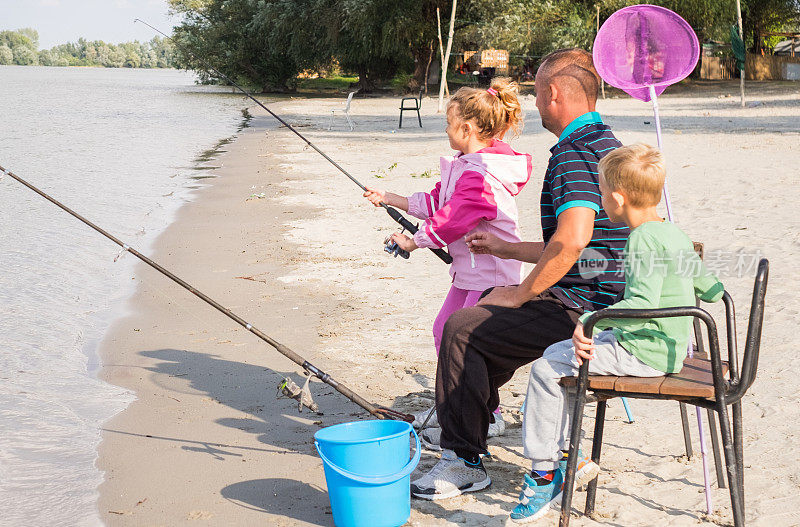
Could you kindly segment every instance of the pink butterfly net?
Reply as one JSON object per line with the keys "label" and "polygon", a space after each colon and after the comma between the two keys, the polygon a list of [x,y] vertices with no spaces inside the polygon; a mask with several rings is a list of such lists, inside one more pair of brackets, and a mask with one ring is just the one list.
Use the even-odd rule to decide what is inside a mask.
{"label": "pink butterfly net", "polygon": [[600,29],[594,42],[593,55],[595,67],[603,79],[613,86],[622,89],[633,97],[646,102],[650,100],[649,86],[654,86],[657,95],[661,94],[667,86],[682,80],[693,71],[699,58],[699,45],[697,37],[689,24],[677,14],[665,8],[651,5],[633,5],[619,10],[609,17]]}

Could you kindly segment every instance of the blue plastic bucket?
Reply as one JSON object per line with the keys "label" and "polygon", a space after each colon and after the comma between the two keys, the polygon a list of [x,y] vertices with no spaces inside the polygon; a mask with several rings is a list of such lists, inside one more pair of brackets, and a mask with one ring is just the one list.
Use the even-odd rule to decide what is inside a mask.
{"label": "blue plastic bucket", "polygon": [[[369,420],[336,425],[319,430],[315,435],[315,445],[323,463],[334,523],[339,527],[396,527],[404,524],[410,516],[410,475],[419,462],[421,451],[419,438],[411,425],[407,422],[387,420]],[[410,433],[415,437],[415,455],[410,459]]]}

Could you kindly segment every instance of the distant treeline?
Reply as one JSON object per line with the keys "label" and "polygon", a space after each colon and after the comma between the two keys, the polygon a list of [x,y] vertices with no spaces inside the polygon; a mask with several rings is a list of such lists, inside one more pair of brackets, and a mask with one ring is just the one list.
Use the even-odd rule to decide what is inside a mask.
{"label": "distant treeline", "polygon": [[118,44],[107,43],[101,40],[89,41],[82,38],[77,41],[55,46],[50,49],[39,50],[39,36],[36,30],[29,28],[14,30],[0,31],[0,65],[85,66],[97,66],[115,68],[166,68],[175,67],[173,44],[167,39],[156,37],[148,42],[141,43],[137,41]]}

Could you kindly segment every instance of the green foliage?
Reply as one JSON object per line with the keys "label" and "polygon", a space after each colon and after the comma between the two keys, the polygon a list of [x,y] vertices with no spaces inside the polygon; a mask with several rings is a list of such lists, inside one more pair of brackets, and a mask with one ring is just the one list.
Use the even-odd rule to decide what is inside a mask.
{"label": "green foliage", "polygon": [[334,90],[341,91],[346,90],[352,85],[358,82],[358,76],[347,76],[331,74],[323,77],[311,78],[298,78],[296,82],[297,88],[300,89],[316,91],[321,90]]}
{"label": "green foliage", "polygon": [[12,50],[14,64],[21,65],[38,65],[38,55],[35,49],[22,45],[17,45]]}
{"label": "green foliage", "polygon": [[770,49],[784,37],[770,37],[764,38],[766,33],[777,32],[799,31],[800,27],[800,0],[742,0],[742,6],[743,26],[746,44],[748,44],[751,51],[755,53],[760,52],[763,44]]}
{"label": "green foliage", "polygon": [[9,65],[13,64],[13,53],[10,47],[4,43],[0,45],[0,65]]}
{"label": "green foliage", "polygon": [[[265,90],[290,90],[296,88],[296,74],[302,70],[323,68],[335,60],[346,72],[357,72],[361,89],[371,90],[379,80],[389,79],[400,69],[420,69],[414,66],[426,65],[436,33],[435,14],[437,0],[170,0],[171,11],[184,19],[174,32],[191,53],[179,53],[180,65],[201,70],[201,61],[190,54],[201,57],[234,80],[261,87]],[[218,81],[213,74],[203,73],[204,80]]]}
{"label": "green foliage", "polygon": [[[256,19],[258,12],[273,3],[254,0],[169,0],[171,12],[182,16],[183,22],[174,28],[174,37],[180,45],[176,49],[177,62],[180,67],[197,70],[203,82],[218,82],[223,79],[205,68],[205,61],[238,83],[259,87],[266,91],[280,90],[284,91],[293,89],[292,81],[300,68],[300,62],[283,51],[283,45],[276,49],[270,45],[272,35],[266,33]],[[302,31],[303,24],[297,23],[298,30]]]}
{"label": "green foliage", "polygon": [[[116,45],[103,42],[80,39],[76,42],[59,45],[47,50],[38,51],[38,32],[28,27],[14,31],[0,31],[0,64],[59,66],[89,66],[147,68],[163,68],[174,67],[174,46],[169,40],[158,37],[144,43],[136,41]],[[7,58],[10,50],[12,59]]]}

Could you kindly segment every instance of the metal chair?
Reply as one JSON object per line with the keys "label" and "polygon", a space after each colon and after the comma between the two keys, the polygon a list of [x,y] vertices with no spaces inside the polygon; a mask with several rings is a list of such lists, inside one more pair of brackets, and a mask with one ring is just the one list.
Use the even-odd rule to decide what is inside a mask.
{"label": "metal chair", "polygon": [[[758,362],[768,275],[768,260],[762,259],[759,263],[754,286],[743,358],[740,371],[737,349],[734,302],[726,291],[723,296],[726,315],[726,327],[728,362],[722,361],[716,324],[709,313],[697,306],[656,309],[606,309],[595,312],[584,323],[584,332],[590,336],[597,321],[607,318],[649,318],[690,316],[704,323],[707,329],[710,359],[687,358],[680,373],[652,378],[602,376],[588,375],[588,360],[581,365],[578,377],[562,378],[562,385],[578,385],[570,436],[570,449],[563,490],[560,526],[567,527],[569,523],[586,391],[591,390],[598,399],[591,459],[599,465],[602,443],[607,399],[618,397],[676,400],[718,412],[734,522],[735,527],[744,526],[743,434],[741,400],[755,379]],[[585,512],[588,516],[594,512],[597,483],[596,477],[588,484]],[[727,408],[732,405],[732,431]]]}
{"label": "metal chair", "polygon": [[349,93],[343,110],[335,108],[331,110],[331,117],[329,125],[328,130],[332,129],[335,111],[339,110],[344,112],[346,118],[351,132],[354,130],[354,124],[350,116],[350,108],[353,97],[358,91],[358,90]]}
{"label": "metal chair", "polygon": [[[416,111],[420,127],[422,127],[422,123],[420,113],[421,106],[424,86],[420,89],[418,97],[406,97],[402,98],[401,103],[400,111],[399,128],[402,128],[403,116],[403,111]],[[406,101],[411,101],[409,106],[406,105]]]}

